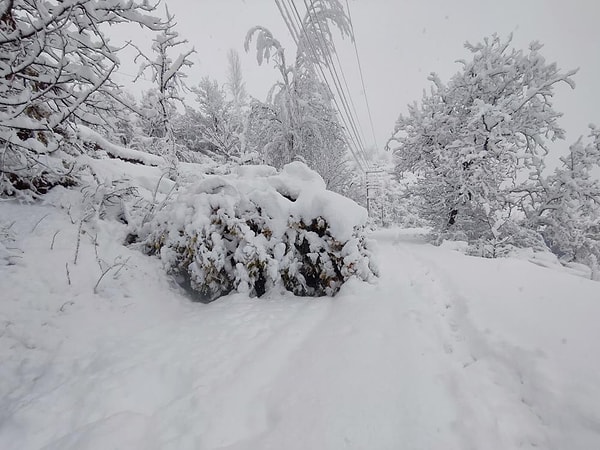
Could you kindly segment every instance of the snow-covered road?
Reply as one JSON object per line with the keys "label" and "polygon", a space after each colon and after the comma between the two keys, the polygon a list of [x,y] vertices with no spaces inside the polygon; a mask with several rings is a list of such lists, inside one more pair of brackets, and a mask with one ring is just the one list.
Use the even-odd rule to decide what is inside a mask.
{"label": "snow-covered road", "polygon": [[[130,331],[112,330],[106,337],[97,323],[79,332],[76,326],[52,348],[34,382],[27,381],[27,351],[5,343],[4,352],[21,350],[25,355],[21,364],[3,372],[8,377],[23,377],[24,388],[1,392],[0,448],[13,449],[363,449],[509,449],[513,448],[576,449],[600,448],[600,364],[592,359],[600,334],[592,319],[600,314],[600,284],[517,260],[484,260],[429,246],[415,236],[383,231],[376,236],[381,277],[376,286],[350,281],[336,298],[307,299],[276,296],[254,300],[236,294],[206,306],[171,300],[168,311],[143,312],[161,296],[174,295],[165,283],[154,284],[146,299],[136,297],[133,287],[125,298],[107,297],[114,306],[107,312],[96,306],[99,320]],[[17,279],[19,271],[35,264],[27,261],[9,273]],[[78,346],[69,341],[86,335],[86,343]],[[35,332],[29,338],[34,349],[37,345]],[[77,309],[73,305],[72,320],[83,310]],[[57,328],[64,315],[54,317]]]}

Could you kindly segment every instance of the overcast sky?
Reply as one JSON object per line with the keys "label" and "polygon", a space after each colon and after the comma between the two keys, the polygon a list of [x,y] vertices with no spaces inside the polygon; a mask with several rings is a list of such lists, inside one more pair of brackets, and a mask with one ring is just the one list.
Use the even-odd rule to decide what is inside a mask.
{"label": "overcast sky", "polygon": [[[600,123],[600,0],[349,0],[358,49],[361,57],[367,93],[373,116],[378,147],[383,147],[390,135],[399,113],[405,112],[407,104],[420,99],[423,89],[429,86],[427,77],[430,72],[437,72],[445,82],[459,67],[455,60],[469,56],[463,45],[465,41],[477,42],[495,32],[503,36],[514,33],[513,46],[525,49],[531,40],[538,40],[544,44],[543,54],[548,61],[555,61],[563,70],[581,68],[575,79],[577,86],[574,91],[565,86],[557,90],[554,107],[565,114],[562,124],[567,131],[567,143],[573,142],[580,134],[587,134],[587,123]],[[226,55],[229,48],[237,49],[241,55],[245,81],[250,94],[262,100],[278,74],[270,65],[258,66],[254,53],[244,54],[243,41],[248,28],[259,24],[268,27],[287,49],[288,54],[293,55],[295,48],[273,0],[166,0],[166,4],[178,23],[178,31],[196,48],[195,65],[188,72],[190,85],[206,75],[225,81],[227,62]],[[349,41],[338,41],[337,45],[368,146],[373,143],[356,61]],[[303,0],[295,0],[300,11],[304,10]]]}

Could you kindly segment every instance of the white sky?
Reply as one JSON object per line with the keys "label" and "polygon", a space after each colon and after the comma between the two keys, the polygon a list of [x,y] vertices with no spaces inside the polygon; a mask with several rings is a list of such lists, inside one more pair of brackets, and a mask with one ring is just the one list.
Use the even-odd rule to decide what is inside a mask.
{"label": "white sky", "polygon": [[[383,146],[392,132],[395,120],[401,112],[405,112],[407,104],[420,99],[424,88],[429,86],[427,75],[434,70],[445,81],[460,68],[455,60],[469,57],[463,46],[465,41],[477,42],[495,32],[503,36],[514,33],[513,45],[524,50],[532,39],[544,43],[543,55],[564,70],[581,67],[575,78],[578,87],[573,91],[566,86],[557,90],[554,107],[565,114],[562,124],[567,131],[567,142],[554,147],[565,148],[581,134],[587,134],[587,123],[600,123],[600,0],[506,0],[500,1],[466,0],[350,0],[351,11],[379,148]],[[177,31],[196,48],[195,66],[188,71],[188,84],[194,84],[205,74],[225,82],[227,63],[226,55],[229,48],[238,49],[242,60],[245,83],[250,94],[262,100],[278,74],[270,65],[257,66],[254,53],[244,54],[243,41],[248,28],[259,24],[268,27],[285,46],[290,57],[296,51],[273,0],[167,0],[166,4],[178,23]],[[373,144],[355,57],[348,40],[336,42],[368,146]],[[304,10],[303,0],[294,0],[300,11]],[[133,67],[124,71],[136,72]]]}

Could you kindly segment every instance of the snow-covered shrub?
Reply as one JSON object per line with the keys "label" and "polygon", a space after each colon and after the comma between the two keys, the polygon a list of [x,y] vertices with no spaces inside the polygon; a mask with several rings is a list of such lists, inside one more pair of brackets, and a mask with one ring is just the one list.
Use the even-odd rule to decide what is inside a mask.
{"label": "snow-covered shrub", "polygon": [[290,227],[285,236],[285,240],[287,252],[282,259],[281,270],[282,281],[286,289],[297,295],[306,296],[313,296],[334,295],[351,275],[356,275],[362,279],[368,279],[373,274],[369,263],[364,237],[354,237],[344,243],[331,234],[330,226],[322,216],[313,219],[307,223],[303,220],[291,221]]}
{"label": "snow-covered shrub", "polygon": [[363,280],[370,280],[375,275],[364,234],[367,217],[366,211],[351,200],[325,189],[325,183],[319,175],[300,162],[294,162],[285,166],[280,173],[268,166],[242,166],[230,175],[209,175],[200,181],[182,188],[177,196],[163,207],[140,231],[147,253],[160,255],[170,273],[174,274],[180,283],[192,292],[196,300],[208,302],[232,291],[245,292],[253,296],[260,296],[278,284],[295,294],[313,296],[334,295],[348,278],[355,276]]}
{"label": "snow-covered shrub", "polygon": [[470,240],[468,246],[466,253],[473,256],[478,256],[488,258],[507,257],[519,252],[519,249],[530,249],[535,253],[545,253],[549,251],[540,233],[535,230],[529,229],[513,221],[507,221],[497,233],[497,237],[474,239]]}

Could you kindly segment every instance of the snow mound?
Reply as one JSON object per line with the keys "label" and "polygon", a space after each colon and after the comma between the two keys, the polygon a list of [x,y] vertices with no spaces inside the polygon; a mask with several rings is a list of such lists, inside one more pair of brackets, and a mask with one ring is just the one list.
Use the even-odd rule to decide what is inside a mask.
{"label": "snow mound", "polygon": [[144,242],[146,253],[159,254],[169,272],[175,275],[179,283],[192,292],[196,300],[209,302],[232,291],[244,292],[259,297],[275,286],[281,286],[297,295],[308,296],[334,295],[345,281],[352,277],[367,281],[374,277],[376,270],[371,262],[365,232],[367,213],[365,209],[345,197],[327,190],[321,177],[302,163],[295,162],[285,166],[280,173],[267,166],[242,167],[228,175],[208,175],[202,180],[181,188],[175,198],[167,203],[142,228],[138,234]]}

